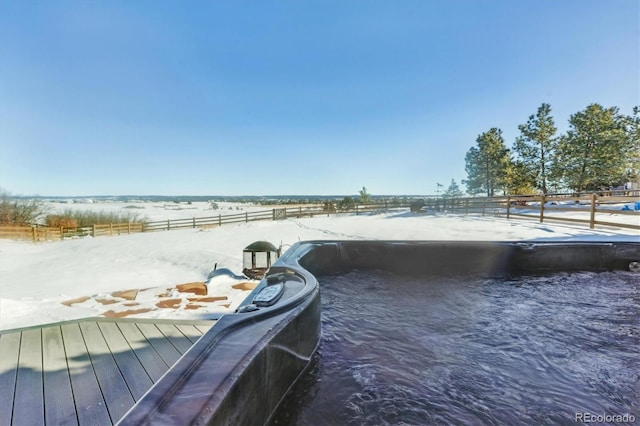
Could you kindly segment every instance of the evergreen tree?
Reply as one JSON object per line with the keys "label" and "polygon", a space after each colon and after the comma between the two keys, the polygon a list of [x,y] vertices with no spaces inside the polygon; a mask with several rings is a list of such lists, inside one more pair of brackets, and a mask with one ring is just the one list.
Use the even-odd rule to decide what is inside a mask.
{"label": "evergreen tree", "polygon": [[627,117],[626,118],[626,130],[629,147],[629,168],[628,173],[630,180],[635,180],[640,183],[640,106],[633,107],[633,114]]}
{"label": "evergreen tree", "polygon": [[338,208],[341,210],[351,210],[355,208],[356,204],[353,198],[349,196],[345,196],[338,204]]}
{"label": "evergreen tree", "polygon": [[570,127],[566,135],[562,136],[559,141],[553,163],[553,175],[567,187],[578,192],[603,189],[608,187],[621,185],[632,178],[633,158],[638,156],[633,154],[634,145],[627,131],[628,118],[621,116],[617,107],[605,108],[598,104],[590,104],[586,109],[571,116],[569,121]]}
{"label": "evergreen tree", "polygon": [[367,191],[366,187],[363,186],[361,190],[359,192],[360,197],[359,198],[360,203],[365,204],[369,204],[371,201],[371,196]]}
{"label": "evergreen tree", "polygon": [[520,195],[534,194],[536,192],[535,175],[525,163],[520,160],[511,160],[507,169],[506,176],[506,187],[509,194]]}
{"label": "evergreen tree", "polygon": [[444,197],[455,198],[462,197],[463,193],[454,179],[452,179],[450,184],[443,194]]}
{"label": "evergreen tree", "polygon": [[505,189],[507,173],[510,161],[509,156],[509,151],[505,145],[501,130],[497,128],[492,128],[487,132],[480,134],[476,140],[478,147],[472,147],[467,153],[465,159],[466,164],[465,169],[469,178],[463,181],[466,185],[469,193],[486,192],[487,196],[494,196],[495,192],[500,189]]}
{"label": "evergreen tree", "polygon": [[556,142],[555,136],[556,130],[551,112],[551,108],[549,104],[544,103],[539,107],[535,116],[531,115],[526,123],[518,126],[521,134],[516,139],[514,146],[514,151],[518,153],[520,159],[516,169],[519,173],[523,172],[528,175],[533,175],[536,188],[540,190],[544,193],[548,192],[547,182],[553,153],[555,148]]}

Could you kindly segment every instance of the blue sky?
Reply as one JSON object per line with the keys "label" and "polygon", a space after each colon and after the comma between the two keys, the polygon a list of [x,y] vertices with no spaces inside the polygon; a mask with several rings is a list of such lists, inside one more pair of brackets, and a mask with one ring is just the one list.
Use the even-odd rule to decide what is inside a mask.
{"label": "blue sky", "polygon": [[248,195],[355,194],[363,185],[373,194],[433,194],[438,182],[448,185],[453,177],[459,184],[465,177],[464,156],[480,132],[499,126],[510,147],[518,133],[517,127],[544,102],[550,103],[559,130],[566,130],[568,117],[593,102],[619,107],[627,115],[640,101],[640,2],[635,0],[445,1],[187,1],[37,1],[3,0],[0,4],[0,187],[13,193],[27,195]]}

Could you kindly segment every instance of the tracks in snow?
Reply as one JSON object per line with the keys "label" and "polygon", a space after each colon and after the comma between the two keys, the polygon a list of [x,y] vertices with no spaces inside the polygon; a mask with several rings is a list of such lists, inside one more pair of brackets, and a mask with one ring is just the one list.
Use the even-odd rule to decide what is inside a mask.
{"label": "tracks in snow", "polygon": [[341,233],[332,231],[327,229],[315,228],[305,225],[299,221],[295,220],[293,222],[300,228],[302,229],[319,232],[325,235],[333,238],[346,239],[372,239],[365,236]]}

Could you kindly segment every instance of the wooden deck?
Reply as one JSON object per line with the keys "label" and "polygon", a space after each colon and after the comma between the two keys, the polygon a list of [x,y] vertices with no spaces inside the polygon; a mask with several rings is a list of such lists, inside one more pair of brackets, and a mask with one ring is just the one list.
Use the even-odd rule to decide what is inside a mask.
{"label": "wooden deck", "polygon": [[82,320],[0,332],[0,425],[114,425],[216,321],[187,321],[91,318]]}

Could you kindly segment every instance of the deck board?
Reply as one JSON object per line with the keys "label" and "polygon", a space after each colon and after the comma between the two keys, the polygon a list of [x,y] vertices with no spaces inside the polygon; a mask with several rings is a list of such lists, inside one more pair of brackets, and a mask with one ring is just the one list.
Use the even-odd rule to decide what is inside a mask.
{"label": "deck board", "polygon": [[136,324],[130,323],[121,323],[117,325],[131,346],[133,351],[142,364],[146,372],[154,383],[158,381],[167,370],[169,366],[158,353],[149,343]]}
{"label": "deck board", "polygon": [[211,326],[216,321],[185,321],[90,318],[74,321],[0,332],[0,425],[114,425],[125,414]]}
{"label": "deck board", "polygon": [[198,329],[202,334],[205,334],[209,327],[203,326],[199,324],[194,324],[194,327]]}
{"label": "deck board", "polygon": [[17,373],[18,369],[18,361],[21,337],[21,333],[14,333],[12,334],[0,335],[0,395],[3,395],[0,398],[0,425],[6,425],[11,424],[12,413]]}
{"label": "deck board", "polygon": [[43,376],[45,416],[45,423],[59,425],[76,425],[78,424],[68,368],[61,329],[58,327],[47,327],[42,329],[42,334]]}
{"label": "deck board", "polygon": [[42,362],[42,352],[41,329],[36,329],[23,332],[20,346],[19,363],[19,367],[17,373],[15,396],[13,408],[13,416],[12,420],[14,424],[21,424],[34,426],[45,424],[44,413],[43,385]]}
{"label": "deck board", "polygon": [[138,324],[138,327],[144,335],[151,345],[168,365],[173,365],[180,358],[181,354],[161,332],[154,324]]}
{"label": "deck board", "polygon": [[96,322],[84,322],[79,324],[90,355],[94,370],[109,412],[110,416],[113,421],[120,418],[132,407],[135,402],[117,365]]}
{"label": "deck board", "polygon": [[157,327],[162,333],[181,354],[184,354],[193,344],[175,325],[171,324],[158,324]]}
{"label": "deck board", "polygon": [[177,324],[176,327],[192,342],[190,343],[195,343],[203,334],[198,328],[193,325],[189,325]]}
{"label": "deck board", "polygon": [[98,325],[102,332],[110,351],[113,355],[115,361],[123,377],[126,378],[126,383],[135,402],[153,385],[153,382],[131,348],[115,323],[103,323]]}
{"label": "deck board", "polygon": [[79,424],[111,425],[113,423],[109,416],[104,399],[94,371],[84,339],[80,330],[79,323],[61,325],[61,329],[65,344],[68,365]]}

